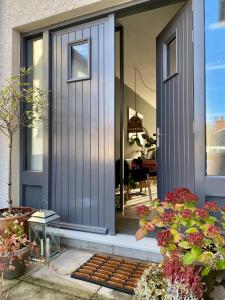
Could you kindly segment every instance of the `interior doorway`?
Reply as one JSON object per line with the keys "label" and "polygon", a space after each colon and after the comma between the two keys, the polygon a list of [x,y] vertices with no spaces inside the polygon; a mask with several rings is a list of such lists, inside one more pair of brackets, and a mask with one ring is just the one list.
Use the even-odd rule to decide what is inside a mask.
{"label": "interior doorway", "polygon": [[[116,174],[115,191],[116,213],[116,231],[119,233],[129,234],[133,235],[136,231],[138,227],[138,219],[136,213],[137,206],[150,204],[148,203],[157,198],[162,194],[161,189],[161,180],[159,177],[159,163],[157,145],[159,142],[159,133],[157,117],[159,107],[158,106],[157,93],[159,93],[157,82],[157,76],[159,65],[157,61],[157,38],[167,25],[181,9],[185,2],[178,3],[126,16],[115,21],[117,26],[116,35],[116,105],[116,139],[115,143],[116,155]],[[171,59],[170,63],[171,73],[176,67],[176,55],[177,47],[173,39],[167,41],[170,43],[170,55]]]}

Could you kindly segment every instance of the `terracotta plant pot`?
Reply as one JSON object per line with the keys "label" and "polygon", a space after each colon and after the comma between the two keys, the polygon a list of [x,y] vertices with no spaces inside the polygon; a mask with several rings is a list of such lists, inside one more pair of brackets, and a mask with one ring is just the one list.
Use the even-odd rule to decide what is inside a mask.
{"label": "terracotta plant pot", "polygon": [[10,280],[15,279],[23,275],[25,271],[26,263],[27,260],[29,256],[29,251],[30,251],[29,247],[25,247],[27,248],[23,248],[17,251],[12,254],[6,254],[2,256],[0,256],[0,262],[1,266],[3,269],[3,274],[4,278]]}
{"label": "terracotta plant pot", "polygon": [[[30,217],[35,211],[33,208],[27,207],[13,207],[12,211],[13,210],[16,209],[25,210],[23,211],[27,214],[20,216],[13,216],[2,218],[0,218],[0,234],[1,236],[4,232],[6,227],[7,227],[8,223],[10,223],[15,220],[18,220],[18,222],[23,222],[24,224],[24,230],[27,235],[28,233],[28,225],[27,221]],[[8,210],[8,208],[2,208],[4,209],[0,209],[0,212],[3,212]]]}

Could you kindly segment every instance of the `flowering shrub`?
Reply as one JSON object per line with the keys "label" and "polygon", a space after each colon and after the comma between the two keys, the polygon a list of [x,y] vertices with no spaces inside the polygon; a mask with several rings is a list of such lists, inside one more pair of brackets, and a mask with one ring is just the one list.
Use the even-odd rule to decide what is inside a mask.
{"label": "flowering shrub", "polygon": [[202,291],[201,278],[197,272],[195,272],[193,268],[189,266],[183,266],[177,258],[172,259],[174,260],[166,260],[162,265],[152,264],[144,272],[141,278],[138,282],[135,292],[136,299],[141,300],[198,300],[202,299]]}
{"label": "flowering shrub", "polygon": [[184,266],[181,262],[179,258],[179,257],[174,256],[172,259],[168,259],[164,261],[163,266],[163,273],[164,277],[171,281],[172,284],[177,285],[181,285],[184,287],[179,291],[178,295],[183,299],[189,296],[190,292],[196,299],[202,299],[202,293],[203,295],[202,286],[202,280],[200,274],[199,276],[199,271],[197,271],[191,266]]}
{"label": "flowering shrub", "polygon": [[[147,235],[149,231],[156,231],[156,236],[158,244],[161,248],[161,253],[167,257],[173,257],[174,254],[179,255],[183,264],[187,266],[190,265],[201,265],[202,269],[201,276],[207,275],[212,270],[218,270],[225,269],[225,240],[222,233],[225,228],[225,207],[218,207],[215,202],[208,202],[201,208],[197,208],[197,196],[185,188],[180,188],[168,193],[162,203],[158,200],[152,202],[150,206],[142,206],[137,208],[138,215],[140,219],[139,223],[140,227],[136,233],[137,241]],[[214,213],[217,213],[218,217],[214,217]]]}
{"label": "flowering shrub", "polygon": [[23,222],[19,223],[16,219],[13,223],[12,221],[5,230],[4,234],[0,237],[0,256],[2,256],[6,254],[13,256],[14,255],[16,251],[29,246],[34,247],[35,245],[36,244],[30,242],[27,236],[24,232]]}

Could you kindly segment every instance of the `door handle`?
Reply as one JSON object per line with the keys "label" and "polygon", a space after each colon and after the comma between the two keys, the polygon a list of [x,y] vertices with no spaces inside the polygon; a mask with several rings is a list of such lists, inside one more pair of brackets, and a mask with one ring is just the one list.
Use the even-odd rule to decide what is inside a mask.
{"label": "door handle", "polygon": [[161,128],[157,127],[156,136],[156,145],[158,149],[160,146],[160,136],[162,136],[166,134],[162,134],[160,131],[160,129]]}
{"label": "door handle", "polygon": [[159,126],[158,128],[157,126],[156,139],[157,144],[156,145],[158,149],[160,145],[159,140],[159,139],[161,135]]}

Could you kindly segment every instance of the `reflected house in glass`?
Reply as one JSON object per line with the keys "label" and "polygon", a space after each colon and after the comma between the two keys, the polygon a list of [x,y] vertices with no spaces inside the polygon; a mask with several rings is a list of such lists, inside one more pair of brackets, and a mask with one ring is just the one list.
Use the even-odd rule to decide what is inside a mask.
{"label": "reflected house in glass", "polygon": [[60,253],[60,245],[59,226],[59,222],[60,218],[54,211],[50,210],[41,210],[34,213],[28,221],[29,225],[29,236],[30,240],[35,242],[37,246],[35,250],[36,251],[32,251],[31,256],[33,260],[44,261],[49,261]]}
{"label": "reflected house in glass", "polygon": [[208,164],[207,169],[207,173],[211,175],[225,175],[225,144],[225,120],[223,116],[219,117],[217,117],[214,122],[213,125],[207,127],[207,138],[208,142],[207,151],[207,158]]}

